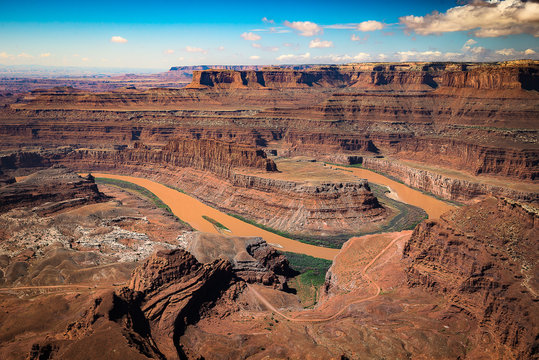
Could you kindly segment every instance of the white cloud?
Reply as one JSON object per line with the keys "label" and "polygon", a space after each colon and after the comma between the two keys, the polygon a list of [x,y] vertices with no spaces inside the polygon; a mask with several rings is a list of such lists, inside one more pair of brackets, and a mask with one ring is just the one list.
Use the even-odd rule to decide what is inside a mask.
{"label": "white cloud", "polygon": [[479,46],[478,47],[474,47],[470,48],[470,51],[472,54],[479,55],[486,53],[488,50],[486,48]]}
{"label": "white cloud", "polygon": [[437,59],[441,57],[442,57],[443,53],[439,51],[435,51],[430,50],[421,52],[415,51],[400,51],[396,53],[396,54],[400,61],[405,61],[414,60],[423,61]]}
{"label": "white cloud", "polygon": [[284,48],[285,47],[289,47],[297,49],[300,47],[299,44],[287,43],[283,43]]}
{"label": "white cloud", "polygon": [[268,17],[264,17],[260,20],[262,20],[262,22],[269,24],[274,24],[275,22],[274,20],[270,19],[266,18]]}
{"label": "white cloud", "polygon": [[477,44],[477,41],[473,39],[470,39],[466,41],[464,45],[465,46],[469,46]]}
{"label": "white cloud", "polygon": [[128,40],[120,36],[112,36],[110,40],[110,42],[117,43],[127,43],[128,41]]}
{"label": "white cloud", "polygon": [[298,55],[292,54],[284,54],[277,57],[276,60],[280,62],[286,61],[295,62],[306,60],[310,58],[310,53],[307,53]]}
{"label": "white cloud", "polygon": [[357,30],[364,32],[374,31],[376,30],[380,30],[384,28],[384,24],[380,22],[373,20],[368,20],[370,21],[365,21],[358,24],[357,26]]}
{"label": "white cloud", "polygon": [[42,58],[50,57],[51,55],[51,53],[49,52],[47,53],[43,53],[38,56]]}
{"label": "white cloud", "polygon": [[4,59],[13,58],[13,55],[9,54],[5,52],[0,52],[0,58]]}
{"label": "white cloud", "polygon": [[457,60],[461,58],[462,57],[462,53],[454,52],[447,52],[443,54],[443,57],[448,60]]}
{"label": "white cloud", "polygon": [[341,30],[352,30],[357,28],[357,24],[334,24],[330,25],[324,25],[322,26],[323,28]]}
{"label": "white cloud", "polygon": [[368,40],[369,36],[370,35],[366,35],[363,37],[361,37],[355,34],[352,34],[350,39],[351,41],[355,41],[366,42]]}
{"label": "white cloud", "polygon": [[333,42],[331,41],[321,41],[321,40],[317,38],[315,39],[310,41],[309,46],[309,48],[326,48],[333,47]]}
{"label": "white cloud", "polygon": [[333,54],[315,57],[314,59],[321,61],[333,63],[359,62],[365,61],[366,60],[370,58],[370,54],[362,52],[359,53],[353,56],[347,55],[349,54],[341,55],[337,55]]}
{"label": "white cloud", "polygon": [[187,52],[194,53],[201,53],[206,54],[207,52],[207,50],[197,47],[187,46],[186,45],[185,49]]}
{"label": "white cloud", "polygon": [[17,56],[21,58],[33,58],[33,56],[24,52],[21,53],[17,55]]}
{"label": "white cloud", "polygon": [[504,49],[496,50],[495,53],[498,54],[505,56],[512,56],[516,55],[517,51],[516,53],[515,49],[509,48]]}
{"label": "white cloud", "polygon": [[290,31],[290,30],[279,27],[272,27],[268,29],[272,33],[289,33]]}
{"label": "white cloud", "polygon": [[84,56],[81,60],[85,62],[90,60],[88,59],[90,58],[85,57]]}
{"label": "white cloud", "polygon": [[260,45],[262,44],[257,43],[253,43],[250,45],[254,48],[260,49],[264,51],[269,51],[274,52],[279,50],[279,48],[277,47],[270,47]]}
{"label": "white cloud", "polygon": [[175,51],[172,49],[168,49],[163,52],[166,54],[174,54]]}
{"label": "white cloud", "polygon": [[256,41],[261,39],[261,36],[257,34],[255,34],[251,32],[245,32],[240,36],[244,39],[250,41]]}
{"label": "white cloud", "polygon": [[256,55],[253,55],[249,57],[251,60],[256,60],[260,59],[260,56]]}
{"label": "white cloud", "polygon": [[223,46],[219,46],[218,49],[220,51],[224,51],[225,49],[225,47]]}
{"label": "white cloud", "polygon": [[513,48],[508,48],[504,49],[496,50],[495,53],[502,56],[507,57],[515,58],[524,57],[532,55],[534,55],[537,53],[532,49],[527,49],[523,51],[518,51]]}
{"label": "white cloud", "polygon": [[315,23],[308,21],[296,21],[292,22],[286,21],[285,20],[284,25],[298,31],[301,36],[312,36],[323,33],[323,31],[322,27],[321,27]]}
{"label": "white cloud", "polygon": [[382,53],[380,53],[379,55],[378,53],[378,57],[381,61],[385,61],[383,60],[387,59],[387,55]]}
{"label": "white cloud", "polygon": [[400,22],[405,25],[407,30],[415,32],[420,35],[437,34],[448,32],[473,30],[473,34],[477,37],[494,37],[525,33],[539,37],[539,3],[530,1],[525,2],[521,0],[488,0],[476,0],[468,4],[451,8],[444,13],[434,12],[424,16],[418,16],[410,15],[399,18]]}

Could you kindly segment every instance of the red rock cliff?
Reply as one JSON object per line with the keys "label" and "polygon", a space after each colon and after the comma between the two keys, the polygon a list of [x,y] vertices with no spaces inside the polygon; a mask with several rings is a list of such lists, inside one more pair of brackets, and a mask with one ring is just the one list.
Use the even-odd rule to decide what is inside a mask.
{"label": "red rock cliff", "polygon": [[196,140],[192,139],[175,139],[168,142],[164,149],[150,150],[140,145],[134,148],[115,151],[101,150],[79,150],[68,155],[72,160],[83,159],[87,161],[92,159],[97,163],[101,162],[114,163],[118,165],[138,165],[143,167],[149,164],[162,166],[185,167],[208,171],[227,178],[231,176],[233,168],[243,167],[269,171],[277,171],[276,165],[271,159],[267,159],[263,151],[250,146],[230,143],[209,139]]}
{"label": "red rock cliff", "polygon": [[491,198],[480,203],[451,212],[436,221],[425,221],[417,227],[404,249],[403,259],[409,262],[407,273],[409,285],[422,287],[428,290],[445,295],[450,303],[448,312],[455,311],[462,312],[477,320],[481,330],[485,332],[501,345],[510,348],[516,358],[532,358],[539,345],[536,332],[539,327],[539,307],[537,300],[539,285],[537,262],[539,251],[537,244],[539,237],[539,213],[537,209],[508,200]]}
{"label": "red rock cliff", "polygon": [[504,89],[514,89],[535,90],[539,89],[539,74],[536,62],[529,62],[512,62],[495,65],[464,64],[457,66],[452,63],[415,63],[393,64],[354,64],[338,66],[321,66],[303,70],[281,69],[244,70],[237,71],[212,69],[208,70],[195,70],[190,88],[242,89],[251,88],[291,88],[320,87],[360,87],[368,88],[378,86],[403,86],[411,90],[426,90],[441,87],[460,88],[467,87],[477,89],[499,90]]}

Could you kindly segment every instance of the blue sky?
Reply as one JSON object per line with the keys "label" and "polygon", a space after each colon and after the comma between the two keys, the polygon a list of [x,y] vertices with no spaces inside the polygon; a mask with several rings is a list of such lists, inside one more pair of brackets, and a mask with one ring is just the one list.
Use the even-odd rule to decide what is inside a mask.
{"label": "blue sky", "polygon": [[274,1],[261,3],[242,1],[231,2],[221,1],[191,2],[135,1],[99,1],[85,2],[63,1],[23,1],[2,3],[0,15],[0,65],[44,65],[166,69],[171,66],[205,64],[256,64],[335,63],[371,61],[409,61],[414,60],[437,61],[486,61],[525,58],[537,59],[539,51],[539,3],[516,0],[484,0],[472,3],[449,1],[331,1]]}

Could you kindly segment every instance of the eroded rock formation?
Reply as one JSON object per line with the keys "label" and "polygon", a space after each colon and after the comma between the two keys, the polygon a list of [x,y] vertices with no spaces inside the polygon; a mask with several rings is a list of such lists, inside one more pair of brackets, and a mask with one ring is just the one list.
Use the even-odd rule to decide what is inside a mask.
{"label": "eroded rock formation", "polygon": [[[180,337],[188,325],[196,323],[205,312],[218,300],[223,301],[222,297],[231,297],[232,301],[239,291],[244,288],[243,277],[250,282],[265,282],[276,275],[272,272],[289,271],[287,259],[278,254],[260,239],[243,239],[243,253],[252,253],[251,264],[247,264],[239,252],[234,260],[235,266],[227,258],[227,238],[223,237],[218,241],[223,242],[224,256],[203,264],[187,251],[180,249],[165,251],[159,251],[134,271],[128,286],[116,291],[108,291],[96,297],[90,308],[86,310],[80,319],[70,324],[63,335],[64,340],[60,341],[37,343],[33,348],[30,358],[38,358],[45,350],[61,358],[83,350],[89,341],[101,341],[108,345],[104,351],[108,354],[117,349],[127,349],[127,355],[137,357],[176,359],[197,357],[197,353],[185,353],[180,342]],[[260,276],[262,267],[270,277]],[[119,333],[123,334],[123,340],[117,339]],[[195,246],[195,250],[202,251],[208,251]],[[252,261],[262,264],[257,267]],[[118,342],[113,344],[109,342],[114,339]]]}
{"label": "eroded rock formation", "polygon": [[34,207],[37,212],[42,213],[53,212],[66,207],[74,206],[79,204],[97,202],[107,199],[98,189],[93,179],[86,179],[79,176],[68,169],[63,167],[55,167],[45,170],[38,171],[19,182],[11,183],[0,188],[0,213],[5,212],[12,208],[24,206],[30,207]]}
{"label": "eroded rock formation", "polygon": [[[399,179],[409,186],[423,190],[445,199],[466,203],[473,199],[486,196],[495,196],[499,197],[504,196],[528,202],[537,202],[539,199],[539,194],[533,192],[517,190],[498,185],[485,184],[480,182],[480,179],[474,180],[459,179],[448,175],[444,175],[423,169],[419,169],[383,159],[371,158],[364,158],[363,163],[366,168],[386,174]],[[512,167],[506,166],[511,171],[519,171],[519,166]]]}
{"label": "eroded rock formation", "polygon": [[[127,89],[106,93],[93,93],[63,88],[35,92],[12,104],[6,105],[0,112],[1,148],[27,146],[58,146],[58,138],[63,144],[94,150],[108,148],[113,144],[132,148],[139,141],[153,148],[164,148],[171,139],[200,139],[247,144],[282,155],[308,155],[327,161],[340,162],[351,156],[384,156],[423,162],[433,165],[442,164],[474,175],[499,176],[528,183],[537,177],[539,152],[536,119],[538,115],[538,63],[533,61],[514,61],[494,64],[454,63],[355,64],[304,68],[224,69],[209,69],[196,72],[190,89]],[[472,199],[475,194],[461,194]]]}
{"label": "eroded rock formation", "polygon": [[536,355],[538,346],[537,331],[539,324],[539,309],[537,303],[539,288],[537,261],[539,254],[537,243],[539,236],[539,213],[537,209],[506,199],[491,198],[476,204],[449,213],[437,221],[425,221],[417,227],[404,249],[403,260],[408,262],[407,275],[409,287],[418,287],[443,295],[449,304],[449,312],[461,312],[474,319],[480,324],[480,331],[485,331],[496,341],[512,349],[518,358],[530,358]]}
{"label": "eroded rock formation", "polygon": [[185,249],[194,255],[198,261],[205,263],[213,261],[223,257],[228,259],[231,263],[236,276],[248,283],[260,283],[284,291],[288,290],[287,279],[298,274],[290,268],[287,258],[265,242],[262,238],[252,238],[228,236],[215,234],[203,233],[195,233],[190,238],[188,242],[184,245]]}

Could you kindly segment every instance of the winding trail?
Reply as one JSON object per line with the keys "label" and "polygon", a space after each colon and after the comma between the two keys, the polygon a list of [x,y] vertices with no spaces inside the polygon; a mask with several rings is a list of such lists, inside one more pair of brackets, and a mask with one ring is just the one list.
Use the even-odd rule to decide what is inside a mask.
{"label": "winding trail", "polygon": [[110,285],[100,286],[88,284],[84,285],[85,284],[80,284],[76,285],[46,285],[26,286],[10,287],[6,287],[0,288],[0,292],[12,291],[21,290],[27,290],[48,289],[105,289],[109,289],[115,287],[124,286],[122,285]]}
{"label": "winding trail", "polygon": [[368,297],[356,300],[349,303],[343,307],[333,315],[323,318],[306,318],[290,317],[278,310],[262,295],[251,285],[247,284],[248,288],[252,291],[259,300],[272,311],[290,321],[297,322],[323,322],[335,319],[345,311],[352,305],[372,300],[378,297],[381,292],[381,287],[367,274],[367,270],[390,248],[398,241],[405,237],[409,236],[411,234],[407,233],[396,237],[383,249],[364,267],[361,273],[375,288],[375,294]]}

